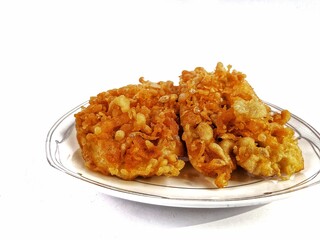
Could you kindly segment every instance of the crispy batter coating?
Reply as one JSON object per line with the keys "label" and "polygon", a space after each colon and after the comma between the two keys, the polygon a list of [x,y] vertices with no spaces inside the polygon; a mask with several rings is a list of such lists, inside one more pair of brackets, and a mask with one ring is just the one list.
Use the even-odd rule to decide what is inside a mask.
{"label": "crispy batter coating", "polygon": [[222,187],[226,186],[231,176],[232,171],[237,167],[232,157],[232,150],[234,146],[234,139],[227,138],[219,140],[215,123],[216,119],[224,105],[222,94],[218,91],[223,87],[218,78],[211,73],[207,73],[204,69],[199,67],[192,71],[183,71],[180,80],[180,92],[179,99],[181,124],[183,128],[183,133],[182,138],[186,144],[189,160],[195,169],[205,175],[212,177],[216,177],[215,183],[218,187]]}
{"label": "crispy batter coating", "polygon": [[178,98],[178,89],[171,81],[155,83],[140,78],[140,84],[128,86],[103,92],[90,99],[88,107],[83,108],[81,112],[75,114],[76,122],[77,137],[86,166],[90,169],[107,175],[110,174],[126,180],[130,180],[139,176],[148,177],[156,175],[177,176],[184,166],[185,162],[177,157],[184,155],[184,150],[182,142],[179,136],[179,126],[177,98]]}
{"label": "crispy batter coating", "polygon": [[285,125],[290,118],[290,114],[286,109],[280,113],[272,113],[269,107],[260,100],[249,83],[245,80],[246,76],[240,72],[232,71],[230,65],[225,69],[222,63],[218,63],[214,72],[208,72],[204,69],[199,67],[192,71],[183,71],[180,80],[180,92],[179,99],[181,123],[184,132],[182,138],[186,143],[189,159],[194,168],[207,176],[216,176],[215,183],[218,187],[226,186],[233,170],[239,165],[251,174],[264,177],[277,176],[281,178],[286,178],[304,168],[304,162],[301,151],[294,136],[294,131]]}
{"label": "crispy batter coating", "polygon": [[107,175],[110,174],[126,180],[131,180],[139,176],[145,177],[156,176],[177,176],[185,165],[184,161],[178,158],[185,156],[183,141],[185,143],[189,160],[195,169],[207,176],[214,177],[216,186],[220,188],[227,186],[233,172],[238,165],[254,176],[269,177],[276,177],[284,180],[304,168],[304,160],[293,131],[290,127],[286,125],[290,118],[290,111],[284,110],[279,113],[273,113],[270,108],[259,99],[253,89],[245,79],[246,75],[235,70],[231,70],[231,66],[224,67],[222,63],[218,63],[214,72],[208,72],[203,68],[199,67],[192,71],[183,71],[180,79],[179,86],[174,86],[172,81],[154,83],[140,78],[140,84],[127,86],[103,92],[91,98],[87,107],[75,115],[76,123],[77,137],[86,166],[90,169]]}

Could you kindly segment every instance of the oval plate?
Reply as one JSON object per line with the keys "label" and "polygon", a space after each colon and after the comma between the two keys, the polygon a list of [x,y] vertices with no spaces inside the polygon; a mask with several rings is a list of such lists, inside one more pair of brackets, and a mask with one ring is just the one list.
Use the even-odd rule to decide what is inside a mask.
{"label": "oval plate", "polygon": [[[88,101],[74,108],[57,120],[57,121],[48,132],[45,145],[47,160],[52,167],[98,188],[98,190],[113,196],[129,200],[158,205],[181,207],[206,208],[236,207],[263,204],[290,196],[298,191],[320,183],[320,135],[312,126],[293,114],[287,125],[294,129],[305,160],[305,169],[299,173],[295,174],[287,181],[281,181],[270,179],[253,178],[240,170],[236,170],[233,174],[228,186],[220,190],[214,186],[212,178],[206,177],[195,171],[188,162],[178,177],[162,177],[138,178],[133,181],[127,181],[111,176],[106,176],[89,170],[85,168],[78,143],[76,139],[75,121],[74,114],[81,110],[81,106],[86,106]],[[273,104],[267,103],[275,113],[283,110]]]}

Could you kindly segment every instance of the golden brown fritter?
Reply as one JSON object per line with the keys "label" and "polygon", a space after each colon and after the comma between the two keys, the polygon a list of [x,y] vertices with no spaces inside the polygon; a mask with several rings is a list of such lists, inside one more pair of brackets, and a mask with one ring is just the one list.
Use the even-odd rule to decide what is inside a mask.
{"label": "golden brown fritter", "polygon": [[128,86],[103,92],[90,99],[89,105],[80,112],[75,114],[76,122],[77,137],[86,166],[90,169],[107,175],[109,174],[117,176],[123,179],[130,180],[139,176],[148,177],[156,175],[177,176],[184,165],[184,161],[177,158],[184,155],[183,146],[179,136],[178,108],[177,103],[178,93],[178,89],[171,81],[155,83],[144,80],[140,77],[140,84]]}
{"label": "golden brown fritter", "polygon": [[269,107],[258,98],[253,89],[245,79],[245,75],[234,70],[231,73],[231,65],[226,70],[222,64],[218,63],[214,72],[208,72],[204,69],[199,67],[192,71],[183,71],[180,80],[180,93],[179,98],[181,125],[184,131],[182,138],[186,143],[190,162],[199,171],[208,176],[216,176],[215,184],[219,187],[226,186],[237,164],[253,175],[266,177],[275,176],[285,178],[305,168],[301,151],[294,136],[294,131],[285,125],[290,118],[290,114],[286,109],[280,113],[272,113]]}
{"label": "golden brown fritter", "polygon": [[188,153],[189,160],[195,169],[205,175],[212,177],[216,177],[215,183],[218,187],[222,187],[226,186],[233,170],[236,166],[235,162],[232,158],[232,152],[234,145],[233,139],[226,138],[224,139],[219,139],[215,123],[216,119],[224,105],[222,95],[219,91],[221,84],[213,73],[208,73],[202,68],[197,68],[193,71],[183,71],[180,80],[180,91],[179,100],[181,125],[183,129],[182,139],[185,141]]}
{"label": "golden brown fritter", "polygon": [[293,130],[285,124],[290,120],[290,114],[286,109],[279,113],[273,113],[269,107],[261,101],[247,81],[244,74],[231,69],[230,65],[226,68],[219,62],[212,73],[200,67],[192,71],[183,71],[180,79],[179,86],[174,86],[172,81],[154,83],[140,78],[140,84],[127,86],[103,92],[91,98],[87,107],[75,115],[76,121],[77,138],[87,167],[92,170],[117,176],[123,179],[131,180],[139,176],[145,177],[156,176],[177,176],[185,165],[184,161],[178,158],[185,155],[182,139],[185,143],[189,160],[194,168],[205,175],[215,178],[215,185],[220,188],[227,186],[233,172],[238,165],[252,175],[264,177],[277,177],[284,180],[304,168],[304,161]]}

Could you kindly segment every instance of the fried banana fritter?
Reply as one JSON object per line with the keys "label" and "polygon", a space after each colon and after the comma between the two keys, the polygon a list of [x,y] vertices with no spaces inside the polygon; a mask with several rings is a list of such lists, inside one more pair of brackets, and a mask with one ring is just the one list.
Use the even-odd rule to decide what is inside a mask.
{"label": "fried banana fritter", "polygon": [[294,136],[294,131],[285,125],[290,118],[290,114],[286,109],[280,113],[272,113],[269,107],[258,98],[253,89],[245,79],[246,75],[231,69],[230,65],[225,69],[222,63],[218,63],[214,72],[208,72],[204,69],[199,67],[192,71],[183,71],[180,80],[180,92],[179,99],[181,123],[184,132],[182,138],[186,143],[189,159],[194,168],[208,176],[216,176],[215,183],[218,187],[226,186],[233,170],[239,165],[252,175],[267,177],[276,176],[286,178],[304,168],[304,162],[301,151]]}
{"label": "fried banana fritter", "polygon": [[86,167],[92,170],[100,172],[107,175],[109,174],[114,175],[126,180],[131,180],[139,176],[148,177],[156,175],[175,176],[179,174],[185,163],[178,157],[184,155],[184,150],[182,142],[179,136],[179,125],[177,100],[178,96],[178,87],[174,86],[171,81],[155,83],[140,78],[140,84],[128,86],[103,92],[90,99],[89,105],[80,112],[75,115],[76,121],[77,139],[81,148]]}

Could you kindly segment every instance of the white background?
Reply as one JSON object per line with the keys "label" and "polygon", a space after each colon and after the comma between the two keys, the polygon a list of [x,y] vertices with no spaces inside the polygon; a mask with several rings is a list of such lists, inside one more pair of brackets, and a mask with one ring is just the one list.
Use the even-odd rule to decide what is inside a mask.
{"label": "white background", "polygon": [[[189,209],[154,206],[114,198],[83,186],[80,182],[51,168],[46,160],[45,149],[46,134],[57,119],[71,109],[101,91],[131,83],[137,83],[140,75],[151,81],[170,80],[177,82],[182,69],[192,70],[199,65],[212,71],[219,60],[248,75],[247,79],[262,99],[288,109],[320,131],[319,91],[320,35],[320,1],[237,1],[233,0],[217,1],[174,0],[170,1],[93,1],[1,1],[0,3],[0,78],[1,122],[0,141],[1,147],[0,162],[0,239],[13,239],[17,237],[28,239],[117,239],[139,236],[145,238],[166,238],[173,236],[180,239],[185,236],[219,238],[236,238],[240,237],[269,238],[308,236],[314,237],[319,232],[317,219],[320,212],[320,187],[316,186],[291,198],[260,206],[222,209]],[[209,232],[203,236],[196,230]]]}

